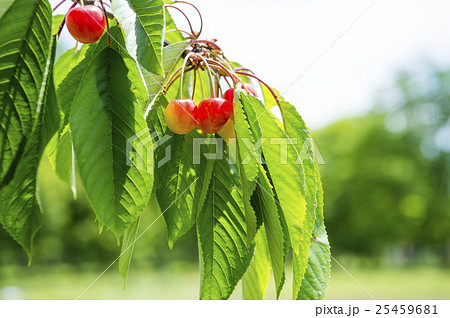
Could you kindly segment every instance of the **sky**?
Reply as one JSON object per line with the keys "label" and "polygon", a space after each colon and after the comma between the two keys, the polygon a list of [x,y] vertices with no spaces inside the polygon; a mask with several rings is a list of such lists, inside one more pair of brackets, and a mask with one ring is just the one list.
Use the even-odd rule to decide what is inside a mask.
{"label": "sky", "polygon": [[[228,58],[239,62],[252,70],[261,78],[280,91],[284,98],[296,106],[310,128],[317,129],[342,118],[361,115],[368,111],[379,93],[394,83],[396,71],[403,70],[419,71],[431,63],[440,67],[450,67],[450,0],[313,0],[245,0],[191,0],[202,12],[204,22],[203,37],[216,39]],[[194,11],[180,5],[190,17],[194,27],[198,27],[198,19]],[[182,16],[173,10],[173,16],[179,27],[187,28]]]}

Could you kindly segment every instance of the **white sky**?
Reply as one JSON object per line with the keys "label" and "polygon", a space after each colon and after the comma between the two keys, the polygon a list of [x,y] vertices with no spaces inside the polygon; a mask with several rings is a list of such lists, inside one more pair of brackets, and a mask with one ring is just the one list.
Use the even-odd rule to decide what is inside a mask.
{"label": "white sky", "polygon": [[[239,61],[281,92],[287,100],[296,105],[310,128],[317,128],[343,117],[361,114],[368,110],[379,89],[388,87],[393,81],[396,71],[402,69],[414,69],[429,62],[445,67],[450,65],[450,0],[378,0],[367,12],[295,85],[288,89],[314,61],[372,4],[375,0],[271,0],[191,0],[202,11],[204,22],[203,36],[216,38],[229,59]],[[198,26],[196,14],[185,7],[193,23]],[[178,22],[182,22],[182,16],[173,11],[173,17]]]}

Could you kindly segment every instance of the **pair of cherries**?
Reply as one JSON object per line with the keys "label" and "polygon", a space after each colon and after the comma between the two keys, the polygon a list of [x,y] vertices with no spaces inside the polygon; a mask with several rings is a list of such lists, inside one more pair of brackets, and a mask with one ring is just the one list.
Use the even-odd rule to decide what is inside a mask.
{"label": "pair of cherries", "polygon": [[[210,98],[202,100],[197,107],[193,99],[177,99],[170,102],[166,108],[164,117],[167,125],[170,130],[177,134],[186,134],[192,131],[197,125],[203,133],[208,133],[212,134],[218,132],[226,125],[229,120],[234,121],[233,109],[234,93],[234,89],[230,87],[224,94],[222,98]],[[256,92],[252,85],[248,84],[244,84],[248,91],[256,97]]]}

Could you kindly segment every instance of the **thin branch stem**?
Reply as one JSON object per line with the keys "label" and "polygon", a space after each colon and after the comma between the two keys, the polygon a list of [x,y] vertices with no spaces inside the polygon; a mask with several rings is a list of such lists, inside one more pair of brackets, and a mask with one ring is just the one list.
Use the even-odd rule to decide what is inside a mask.
{"label": "thin branch stem", "polygon": [[180,9],[177,7],[171,5],[167,5],[164,7],[169,8],[173,8],[179,11],[186,19],[189,25],[191,33],[193,34],[195,33],[193,29],[192,25],[189,19],[185,13]]}
{"label": "thin branch stem", "polygon": [[202,95],[202,99],[205,99],[204,85],[203,82],[201,71],[199,71],[199,78],[201,86]]}
{"label": "thin branch stem", "polygon": [[166,89],[166,86],[172,82],[172,79],[173,81],[175,77],[182,69],[182,67],[179,67],[172,75],[169,79],[165,85],[164,90]]}
{"label": "thin branch stem", "polygon": [[210,83],[210,88],[212,95],[212,97],[215,97],[213,82],[212,76],[212,72],[210,66],[207,61],[204,57],[198,54],[195,54],[196,57],[200,58],[204,62],[206,67],[208,71],[208,75]]}
{"label": "thin branch stem", "polygon": [[229,87],[230,88],[232,88],[232,85],[231,85],[226,77],[223,77],[223,78]]}
{"label": "thin branch stem", "polygon": [[191,56],[196,55],[196,53],[190,52],[191,53],[187,54],[183,62],[181,74],[181,78],[180,95],[180,99],[184,98],[183,97],[182,93],[183,89],[183,78],[185,67],[188,61]]}
{"label": "thin branch stem", "polygon": [[236,84],[240,81],[242,85],[244,85],[243,81],[235,74],[234,75],[233,71],[228,70],[226,67],[219,62],[214,60],[208,60],[211,64],[219,68],[227,73],[229,77],[233,80],[233,83]]}
{"label": "thin branch stem", "polygon": [[[180,78],[181,74],[178,74],[171,82],[166,85],[166,87],[164,87],[163,92],[166,93],[170,88],[176,80]],[[194,68],[192,67],[190,68],[185,70],[184,73],[187,73],[193,70]]]}
{"label": "thin branch stem", "polygon": [[243,67],[238,67],[233,70],[238,71],[244,71],[249,72],[253,74],[255,74],[253,71],[247,68]]}
{"label": "thin branch stem", "polygon": [[59,6],[63,4],[66,0],[63,0],[57,4],[52,10],[53,11],[55,11]]}
{"label": "thin branch stem", "polygon": [[[57,32],[57,37],[59,38],[65,24],[67,13],[66,14],[60,26],[59,27],[58,34]],[[79,3],[75,2],[74,2],[71,7],[70,7],[68,11],[73,8]]]}
{"label": "thin branch stem", "polygon": [[214,74],[215,82],[215,92],[216,96],[220,96],[219,93],[219,83],[218,76],[216,72],[212,73]]}
{"label": "thin branch stem", "polygon": [[190,99],[194,100],[195,94],[196,85],[197,75],[197,71],[198,70],[194,69],[193,87],[192,92],[192,98]]}
{"label": "thin branch stem", "polygon": [[187,4],[193,7],[197,12],[199,16],[200,20],[200,29],[198,33],[192,32],[197,36],[194,38],[198,38],[201,34],[203,29],[203,19],[201,13],[197,7],[191,3],[184,1],[176,1],[173,3],[182,3]]}
{"label": "thin branch stem", "polygon": [[255,79],[268,88],[277,103],[277,104],[280,108],[281,109],[280,101],[278,96],[271,87],[259,78],[253,74],[246,73],[244,72],[236,71],[237,74],[243,75],[251,77]]}

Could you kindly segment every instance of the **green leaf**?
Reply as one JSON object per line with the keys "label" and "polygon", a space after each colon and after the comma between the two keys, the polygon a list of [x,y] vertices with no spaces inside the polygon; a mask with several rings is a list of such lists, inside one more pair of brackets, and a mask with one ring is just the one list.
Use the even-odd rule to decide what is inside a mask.
{"label": "green leaf", "polygon": [[138,102],[141,109],[145,109],[148,104],[149,99],[149,95],[146,86],[136,63],[128,53],[123,50],[119,50],[120,53],[125,62],[126,66],[129,71],[127,75],[132,84],[132,90],[136,97]]}
{"label": "green leaf", "polygon": [[[165,10],[165,32],[164,36],[166,41],[170,43],[175,43],[183,41],[185,41],[184,37],[180,31],[176,31],[168,32],[166,31],[176,30],[178,29],[167,8]],[[167,5],[169,1],[165,1]]]}
{"label": "green leaf", "polygon": [[[192,227],[203,205],[211,176],[213,162],[204,158],[202,154],[207,148],[210,153],[216,142],[215,138],[206,138],[197,131],[184,135],[173,134],[168,128],[164,120],[164,111],[168,102],[163,94],[159,94],[147,118],[149,129],[155,145],[155,179],[159,181],[155,187],[159,204],[164,214],[168,232],[168,239],[169,247],[172,248],[176,241]],[[194,158],[194,148],[198,154]],[[210,143],[208,147],[207,140]]]}
{"label": "green leaf", "polygon": [[51,165],[59,179],[71,187],[74,198],[76,198],[77,194],[76,188],[75,165],[75,161],[72,142],[72,139],[69,128],[69,125],[63,128],[62,132],[54,135],[48,144],[46,148],[46,153],[49,159]]}
{"label": "green leaf", "polygon": [[79,51],[86,51],[88,46],[82,46],[82,49],[77,51],[76,48],[69,49],[62,53],[56,61],[54,68],[54,75],[55,85],[57,89],[61,83],[74,66],[77,56],[80,56]]}
{"label": "green leaf", "polygon": [[44,75],[48,59],[51,34],[51,10],[47,0],[17,0],[3,3],[0,24],[1,43],[0,48],[0,182],[9,182],[13,176],[18,163],[30,136],[35,120],[38,116],[38,101],[43,83],[45,80]]}
{"label": "green leaf", "polygon": [[[168,233],[168,242],[171,249],[176,241],[183,235],[193,226],[205,199],[205,195],[210,181],[213,163],[213,161],[200,158],[196,159],[194,153],[196,149],[200,150],[200,144],[196,142],[206,139],[198,131],[194,130],[190,134],[182,135],[173,134],[167,146],[171,147],[171,159],[165,163],[164,174],[158,178],[160,185],[156,192],[161,210],[165,211],[164,216],[167,225]],[[209,141],[216,141],[212,137]]]}
{"label": "green leaf", "polygon": [[162,58],[162,48],[164,21],[164,0],[116,0],[112,2],[112,9],[116,18],[122,23],[126,36],[126,47],[131,56],[145,69],[149,72],[156,75],[163,75]]}
{"label": "green leaf", "polygon": [[317,194],[319,190],[318,186],[320,181],[319,173],[313,150],[310,133],[305,123],[300,115],[297,111],[294,106],[284,101],[280,102],[282,112],[283,120],[286,130],[286,132],[289,136],[297,141],[296,147],[299,154],[305,153],[302,157],[303,166],[305,174],[305,197],[307,205],[306,216],[303,225],[304,230],[302,234],[301,243],[299,250],[295,252],[293,256],[295,265],[294,271],[293,292],[293,299],[298,298],[302,281],[306,270],[310,245],[310,241],[312,237],[312,233],[316,216],[316,210],[318,205],[317,200]]}
{"label": "green leaf", "polygon": [[234,115],[235,123],[234,127],[236,134],[237,141],[238,145],[239,153],[241,155],[242,163],[244,167],[245,173],[246,178],[249,183],[254,183],[256,178],[258,174],[258,166],[260,163],[260,155],[257,151],[254,138],[248,122],[243,110],[242,105],[239,100],[239,93],[235,95],[235,100]]}
{"label": "green leaf", "polygon": [[[57,86],[57,93],[61,108],[66,117],[69,115],[73,101],[79,89],[86,84],[82,80],[93,58],[107,46],[107,41],[104,36],[97,42],[90,45],[83,45],[80,50],[69,50],[60,57],[55,65],[55,78]],[[114,35],[114,28],[111,28],[110,32]],[[67,124],[67,117],[64,124]]]}
{"label": "green leaf", "polygon": [[56,35],[59,31],[59,27],[62,23],[65,18],[65,15],[63,14],[53,15],[52,30],[52,35]]}
{"label": "green leaf", "polygon": [[[317,192],[318,204],[313,235],[311,243],[307,267],[306,270],[297,299],[301,299],[320,300],[324,298],[330,275],[331,270],[330,255],[330,247],[327,236],[323,218],[323,194],[322,185],[319,178],[318,193]],[[294,269],[295,271],[296,263],[294,259]]]}
{"label": "green leaf", "polygon": [[129,269],[133,253],[139,227],[141,219],[140,215],[137,220],[132,223],[125,229],[122,240],[121,252],[119,262],[119,272],[124,279],[124,289],[125,287]]}
{"label": "green leaf", "polygon": [[[260,83],[261,91],[262,89],[264,103],[267,109],[271,110],[274,106],[277,106],[277,103],[274,97],[270,91],[265,85],[261,84]],[[272,88],[273,90],[278,96],[280,100],[284,100],[283,99],[281,95],[276,89]]]}
{"label": "green leaf", "polygon": [[[33,119],[31,132],[27,137],[23,152],[20,157],[17,164],[17,168],[12,178],[0,184],[0,221],[5,230],[22,246],[29,256],[31,261],[33,239],[42,224],[43,217],[38,202],[37,173],[41,156],[49,140],[59,127],[59,108],[57,102],[52,72],[55,55],[56,39],[53,37],[51,42],[47,48],[49,52],[43,73],[37,101],[35,107],[37,116]],[[50,6],[44,5],[41,18],[47,17],[51,17]]]}
{"label": "green leaf", "polygon": [[197,223],[201,260],[201,269],[202,273],[200,299],[228,299],[232,293],[236,285],[247,269],[252,258],[254,245],[248,246],[246,238],[246,225],[243,200],[240,181],[235,165],[229,163],[223,158],[215,161],[208,193],[202,210],[198,218]]}
{"label": "green leaf", "polygon": [[188,41],[184,41],[168,45],[163,50],[163,60],[164,76],[160,75],[154,75],[143,69],[141,69],[144,79],[149,95],[149,100],[153,101],[162,90],[164,85],[165,80],[168,80],[168,76],[172,73],[184,50],[188,43]]}
{"label": "green leaf", "polygon": [[263,167],[261,166],[259,170],[259,174],[257,186],[254,194],[252,198],[254,204],[261,213],[264,224],[268,245],[273,272],[277,297],[279,297],[285,281],[285,272],[284,268],[285,260],[288,249],[288,235],[284,232],[282,224],[286,224],[280,218],[284,217],[282,209],[277,204],[273,190],[269,180]]}
{"label": "green leaf", "polygon": [[244,276],[242,281],[243,299],[246,300],[260,300],[264,299],[270,276],[270,262],[268,246],[264,227],[261,227],[255,237],[255,251],[253,259]]}
{"label": "green leaf", "polygon": [[250,201],[251,200],[251,196],[255,187],[255,183],[253,179],[251,183],[247,179],[244,167],[246,166],[242,162],[241,156],[242,155],[238,154],[237,164],[241,182],[242,188],[243,197],[244,205],[244,210],[246,218],[246,223],[247,241],[248,243],[252,242],[255,236],[257,229],[257,222],[256,213],[253,208]]}
{"label": "green leaf", "polygon": [[0,19],[2,18],[5,13],[6,13],[10,6],[14,4],[14,0],[0,0]]}
{"label": "green leaf", "polygon": [[[165,122],[164,116],[164,112],[168,102],[164,94],[160,93],[156,98],[151,109],[150,110],[146,119],[150,135],[152,137],[154,148],[154,154],[155,160],[154,171],[155,179],[158,180],[163,177],[168,166],[164,164],[169,158],[171,148],[165,142],[171,139],[172,137]],[[158,182],[153,186],[153,193],[157,190],[162,183]]]}
{"label": "green leaf", "polygon": [[153,183],[152,164],[153,153],[151,139],[142,112],[132,91],[132,85],[127,76],[128,71],[122,57],[114,49],[107,47],[97,54],[83,74],[79,88],[74,98],[70,113],[70,126],[76,158],[82,181],[88,197],[100,222],[108,227],[119,239],[126,227],[137,219],[149,200]]}
{"label": "green leaf", "polygon": [[[83,74],[90,62],[90,58],[92,54],[97,48],[97,44],[90,46],[84,45],[79,49],[73,48],[66,51],[57,59],[54,68],[54,73],[55,85],[64,116],[64,121],[58,134],[53,137],[46,148],[46,152],[53,169],[58,177],[64,182],[71,187],[74,198],[76,198],[75,160],[71,136],[68,123],[71,104],[79,86]],[[105,45],[107,41],[102,41],[103,45]],[[71,72],[75,67],[75,71]]]}
{"label": "green leaf", "polygon": [[278,125],[274,117],[258,99],[252,96],[247,96],[241,93],[241,98],[245,110],[248,115],[249,121],[253,131],[260,131],[263,153],[272,182],[274,186],[276,195],[283,210],[289,231],[290,242],[294,252],[298,252],[302,243],[303,224],[306,216],[306,211],[304,173],[301,165],[298,161],[298,153],[291,139]]}
{"label": "green leaf", "polygon": [[[106,32],[99,41],[89,45],[84,45],[78,50],[72,49],[68,50],[61,55],[55,64],[55,81],[57,88],[58,97],[62,110],[65,115],[69,114],[73,100],[79,88],[83,85],[82,79],[91,62],[104,48],[109,47]],[[142,82],[142,79],[133,59],[128,55],[124,49],[124,43],[123,32],[118,24],[110,27],[110,36],[115,40],[111,42],[111,47],[121,54],[128,69],[127,76],[132,83],[132,90],[140,103],[145,105],[148,98],[148,95]],[[64,123],[67,124],[67,118]]]}
{"label": "green leaf", "polygon": [[[244,202],[244,208],[246,216],[247,230],[247,238],[248,242],[252,241],[256,233],[257,223],[255,212],[250,203],[251,196],[255,187],[260,155],[257,153],[254,141],[253,136],[239,100],[239,92],[235,96],[234,118],[235,120],[234,128],[236,133],[236,139],[237,147],[239,152],[237,157],[239,172],[240,172],[242,187]],[[230,147],[236,147],[236,144],[232,143]]]}

